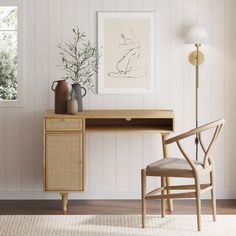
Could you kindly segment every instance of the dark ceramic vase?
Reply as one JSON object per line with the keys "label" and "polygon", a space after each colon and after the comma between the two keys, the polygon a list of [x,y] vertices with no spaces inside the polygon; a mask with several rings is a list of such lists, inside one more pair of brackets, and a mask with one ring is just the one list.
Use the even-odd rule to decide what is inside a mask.
{"label": "dark ceramic vase", "polygon": [[[67,113],[67,109],[68,93],[68,88],[67,84],[65,80],[58,80],[53,82],[51,87],[54,92],[55,92],[55,113],[58,114],[65,114]],[[54,86],[56,83],[56,87]]]}
{"label": "dark ceramic vase", "polygon": [[[83,104],[82,99],[86,94],[86,89],[83,87],[78,83],[74,84],[72,84],[72,90],[74,90],[76,101],[77,99],[78,105],[78,112],[84,111],[83,110]],[[83,89],[84,93],[82,95],[82,91]]]}

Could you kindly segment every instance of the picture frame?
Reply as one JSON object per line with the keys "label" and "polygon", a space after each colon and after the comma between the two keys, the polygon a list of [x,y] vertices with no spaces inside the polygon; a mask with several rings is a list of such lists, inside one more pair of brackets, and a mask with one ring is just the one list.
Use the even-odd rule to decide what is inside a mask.
{"label": "picture frame", "polygon": [[154,35],[155,12],[98,12],[98,47],[100,51],[100,59],[98,73],[98,94],[152,94],[154,91],[154,64],[155,60],[154,49]]}

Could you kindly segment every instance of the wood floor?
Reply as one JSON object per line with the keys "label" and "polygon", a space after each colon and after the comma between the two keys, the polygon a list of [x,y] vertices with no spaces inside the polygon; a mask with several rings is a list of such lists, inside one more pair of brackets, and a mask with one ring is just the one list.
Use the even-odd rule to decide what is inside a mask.
{"label": "wood floor", "polygon": [[[139,200],[79,200],[81,201],[74,200],[69,201],[68,210],[66,214],[70,214],[74,215],[79,214],[139,214],[141,213]],[[61,201],[51,200],[0,200],[0,215],[11,214],[53,214],[63,214],[61,207]],[[174,210],[173,214],[195,214],[195,200],[175,200],[174,203]],[[236,214],[236,200],[217,200],[217,214]],[[147,203],[147,214],[160,214],[160,202],[157,200],[153,200]],[[202,214],[211,214],[211,202],[208,200],[202,200]]]}

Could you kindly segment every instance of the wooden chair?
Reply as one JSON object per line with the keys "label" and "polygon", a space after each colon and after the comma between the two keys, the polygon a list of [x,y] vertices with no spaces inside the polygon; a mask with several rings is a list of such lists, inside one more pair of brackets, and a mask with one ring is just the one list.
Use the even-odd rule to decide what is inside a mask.
{"label": "wooden chair", "polygon": [[[165,215],[165,199],[170,200],[176,198],[196,198],[197,222],[199,232],[201,229],[201,200],[200,195],[208,191],[211,191],[213,218],[214,222],[216,219],[216,209],[215,186],[215,171],[213,158],[210,154],[210,151],[218,136],[224,124],[224,118],[207,124],[184,133],[169,139],[163,140],[163,148],[164,158],[149,165],[144,169],[141,170],[142,210],[142,227],[145,228],[146,204],[146,199],[161,199],[161,214],[163,218]],[[198,162],[191,160],[191,159],[183,148],[181,141],[191,136],[195,136],[196,134],[199,138],[199,142],[204,154],[203,162]],[[146,194],[146,176],[161,176],[161,187],[153,190]],[[195,184],[193,185],[184,185],[170,186],[168,183],[168,177],[173,177],[194,178]],[[176,143],[178,147],[185,159],[166,157],[166,146],[172,143]],[[215,129],[211,140],[207,146],[203,143],[201,134],[206,131],[211,129]],[[210,174],[210,183],[206,184],[200,184],[200,177]],[[194,191],[175,193],[170,193],[170,190],[192,190]]]}

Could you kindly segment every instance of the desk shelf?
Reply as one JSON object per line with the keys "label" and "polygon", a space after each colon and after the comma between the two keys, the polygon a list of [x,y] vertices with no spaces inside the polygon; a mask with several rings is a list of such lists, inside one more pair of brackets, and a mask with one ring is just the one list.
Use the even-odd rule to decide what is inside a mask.
{"label": "desk shelf", "polygon": [[151,132],[169,132],[173,131],[173,119],[145,118],[91,118],[87,118],[85,121],[85,128],[86,132],[97,131],[104,132],[102,131],[109,132],[107,131],[116,132],[133,132],[131,131],[144,132],[148,131]]}

